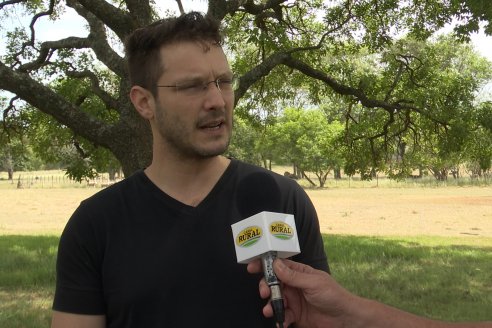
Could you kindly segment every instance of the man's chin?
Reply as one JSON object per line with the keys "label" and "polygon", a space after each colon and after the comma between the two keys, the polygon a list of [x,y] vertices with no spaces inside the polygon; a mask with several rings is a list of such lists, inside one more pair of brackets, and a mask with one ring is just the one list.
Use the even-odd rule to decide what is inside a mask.
{"label": "man's chin", "polygon": [[198,155],[204,158],[209,158],[218,156],[224,154],[227,150],[229,145],[229,141],[224,145],[222,145],[214,147],[207,148],[205,147],[197,151]]}

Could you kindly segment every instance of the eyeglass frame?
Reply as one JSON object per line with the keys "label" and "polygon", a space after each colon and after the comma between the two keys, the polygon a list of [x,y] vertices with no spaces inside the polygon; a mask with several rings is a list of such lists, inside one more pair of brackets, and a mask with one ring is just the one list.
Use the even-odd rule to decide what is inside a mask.
{"label": "eyeglass frame", "polygon": [[[235,75],[233,75],[232,78],[226,78],[220,77],[214,80],[203,82],[197,82],[192,83],[192,81],[177,82],[175,85],[156,85],[156,87],[165,88],[175,88],[176,93],[182,92],[188,88],[189,89],[195,88],[199,86],[201,87],[200,92],[196,88],[197,93],[194,95],[196,96],[202,93],[205,94],[206,90],[208,90],[208,86],[212,83],[214,83],[218,90],[222,93],[223,91],[220,86],[220,83],[226,83],[231,85],[231,91],[236,91],[239,81],[238,77]],[[179,85],[181,84],[185,84],[189,82],[191,84],[187,86]],[[226,90],[227,93],[230,90]],[[190,94],[189,96],[194,96]]]}

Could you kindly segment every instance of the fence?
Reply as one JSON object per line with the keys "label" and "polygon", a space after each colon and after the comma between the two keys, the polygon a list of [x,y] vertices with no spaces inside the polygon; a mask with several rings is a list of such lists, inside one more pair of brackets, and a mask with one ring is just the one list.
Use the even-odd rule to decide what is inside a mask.
{"label": "fence", "polygon": [[8,180],[6,175],[0,173],[0,186],[7,188],[18,188],[20,189],[27,188],[82,188],[86,187],[99,188],[107,187],[115,182],[110,180],[108,174],[100,174],[97,178],[89,180],[83,180],[80,182],[73,180],[66,176],[63,171],[42,171],[38,172],[20,172],[14,173],[14,177],[12,180]]}

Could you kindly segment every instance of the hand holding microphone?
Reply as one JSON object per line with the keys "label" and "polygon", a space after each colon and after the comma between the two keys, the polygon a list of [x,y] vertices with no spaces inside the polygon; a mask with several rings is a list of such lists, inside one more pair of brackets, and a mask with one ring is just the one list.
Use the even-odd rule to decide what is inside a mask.
{"label": "hand holding microphone", "polygon": [[266,173],[257,172],[249,175],[242,180],[238,188],[238,208],[241,215],[246,218],[232,225],[233,236],[238,263],[248,263],[256,259],[261,258],[265,280],[271,290],[270,297],[275,319],[281,328],[285,320],[283,299],[279,281],[273,269],[273,263],[276,258],[286,258],[300,253],[300,249],[295,224],[294,216],[290,214],[278,213],[280,209],[280,190],[273,177]]}

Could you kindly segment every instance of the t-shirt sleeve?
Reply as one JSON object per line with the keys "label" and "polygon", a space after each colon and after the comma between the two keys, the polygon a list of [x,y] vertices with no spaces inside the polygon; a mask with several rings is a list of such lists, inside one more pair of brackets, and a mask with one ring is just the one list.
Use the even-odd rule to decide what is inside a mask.
{"label": "t-shirt sleeve", "polygon": [[69,220],[61,236],[59,244],[56,266],[56,287],[53,305],[53,310],[64,312],[80,314],[100,315],[105,313],[105,306],[102,289],[101,274],[101,270],[103,254],[102,242],[97,237],[97,230],[90,220],[91,216],[83,202]]}
{"label": "t-shirt sleeve", "polygon": [[314,268],[330,273],[329,265],[325,251],[323,238],[320,232],[320,228],[317,213],[313,204],[304,190],[299,186],[296,190],[294,200],[294,209],[293,209],[296,222],[296,226],[301,252],[301,253],[293,257],[292,260],[312,266]]}

